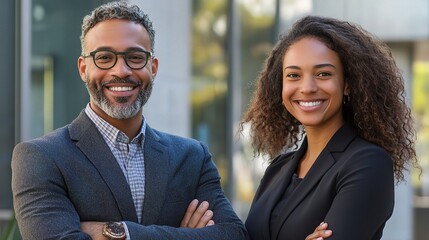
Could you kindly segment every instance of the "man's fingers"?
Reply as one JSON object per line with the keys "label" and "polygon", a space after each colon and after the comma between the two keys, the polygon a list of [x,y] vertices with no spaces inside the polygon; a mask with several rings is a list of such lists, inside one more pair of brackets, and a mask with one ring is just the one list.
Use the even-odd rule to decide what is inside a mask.
{"label": "man's fingers", "polygon": [[209,220],[209,221],[206,226],[210,226],[215,225],[215,222],[213,220]]}
{"label": "man's fingers", "polygon": [[211,220],[214,223],[211,219],[213,216],[213,212],[210,210],[206,210],[204,214],[198,222],[196,226],[196,228],[199,228],[207,226]]}
{"label": "man's fingers", "polygon": [[194,212],[190,220],[189,219],[188,227],[195,228],[200,227],[204,227],[211,218],[213,214],[210,210],[211,213],[208,213],[209,217],[205,215],[209,207],[209,203],[207,201],[203,201]]}
{"label": "man's fingers", "polygon": [[181,222],[181,227],[188,227],[189,222],[194,213],[198,206],[198,202],[199,203],[197,199],[193,199],[195,200],[192,200],[188,207],[184,216]]}
{"label": "man's fingers", "polygon": [[195,198],[189,205],[183,218],[180,225],[181,227],[194,228],[201,228],[206,226],[210,226],[215,224],[213,220],[212,219],[213,215],[212,211],[208,209],[210,204],[206,201],[204,201],[199,204],[199,201]]}

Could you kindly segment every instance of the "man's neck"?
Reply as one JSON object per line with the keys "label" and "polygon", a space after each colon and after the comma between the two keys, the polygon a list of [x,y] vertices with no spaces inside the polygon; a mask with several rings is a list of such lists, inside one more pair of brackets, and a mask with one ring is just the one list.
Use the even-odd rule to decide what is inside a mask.
{"label": "man's neck", "polygon": [[143,122],[143,118],[141,112],[139,112],[134,116],[130,118],[126,119],[117,119],[111,118],[109,115],[108,119],[104,118],[103,119],[110,123],[110,124],[118,129],[127,135],[127,136],[130,141],[136,136],[139,134]]}
{"label": "man's neck", "polygon": [[100,109],[98,108],[94,108],[91,104],[91,107],[96,114],[110,124],[127,135],[128,139],[131,141],[134,137],[138,135],[141,129],[143,122],[142,109],[133,116],[133,117],[125,119],[119,119],[113,118]]}

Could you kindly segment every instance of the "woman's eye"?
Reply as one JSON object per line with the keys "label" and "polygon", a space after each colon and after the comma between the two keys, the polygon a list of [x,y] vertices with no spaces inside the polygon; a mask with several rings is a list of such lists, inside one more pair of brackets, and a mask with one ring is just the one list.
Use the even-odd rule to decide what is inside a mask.
{"label": "woman's eye", "polygon": [[318,76],[323,77],[331,76],[332,75],[328,72],[322,72],[318,74]]}
{"label": "woman's eye", "polygon": [[297,78],[300,76],[297,74],[291,73],[286,75],[288,76],[286,77],[291,78]]}

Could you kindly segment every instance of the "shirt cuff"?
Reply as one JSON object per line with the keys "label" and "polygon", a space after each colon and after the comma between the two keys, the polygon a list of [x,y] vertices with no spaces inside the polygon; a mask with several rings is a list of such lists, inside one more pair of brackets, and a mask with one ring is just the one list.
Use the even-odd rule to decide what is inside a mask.
{"label": "shirt cuff", "polygon": [[126,239],[124,240],[131,240],[130,234],[129,233],[128,228],[125,222],[122,222],[125,230],[126,235]]}

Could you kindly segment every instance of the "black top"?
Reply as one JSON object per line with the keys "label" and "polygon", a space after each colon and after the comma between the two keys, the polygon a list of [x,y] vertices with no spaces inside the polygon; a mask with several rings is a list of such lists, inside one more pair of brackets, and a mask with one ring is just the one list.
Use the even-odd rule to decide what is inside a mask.
{"label": "black top", "polygon": [[[291,181],[289,185],[286,189],[283,195],[279,200],[276,205],[273,209],[271,215],[270,223],[270,227],[276,225],[273,223],[275,223],[281,219],[281,211],[287,203],[289,201],[287,201],[299,184],[303,179],[304,178],[298,178],[298,176],[295,172],[292,176]],[[272,232],[272,229],[270,229],[270,232]]]}

